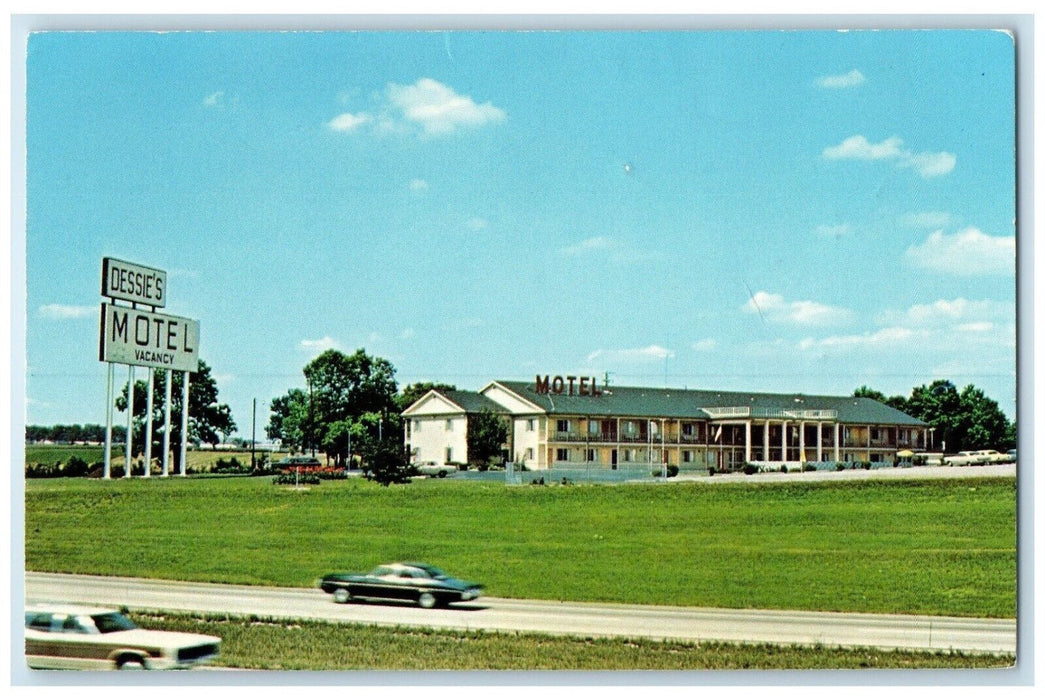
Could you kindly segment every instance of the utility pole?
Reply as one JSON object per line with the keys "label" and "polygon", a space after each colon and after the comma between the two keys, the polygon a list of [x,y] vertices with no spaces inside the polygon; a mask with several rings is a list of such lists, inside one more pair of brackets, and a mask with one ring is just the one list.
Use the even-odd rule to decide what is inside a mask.
{"label": "utility pole", "polygon": [[256,468],[255,447],[256,425],[256,396],[252,403],[252,429],[251,452],[251,461],[252,471]]}

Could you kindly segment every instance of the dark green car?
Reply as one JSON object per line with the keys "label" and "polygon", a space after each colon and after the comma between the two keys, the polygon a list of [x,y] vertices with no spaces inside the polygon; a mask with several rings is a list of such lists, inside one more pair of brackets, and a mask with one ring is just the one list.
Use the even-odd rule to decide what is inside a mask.
{"label": "dark green car", "polygon": [[456,602],[476,600],[483,590],[480,584],[450,577],[436,567],[414,562],[383,564],[366,574],[336,573],[328,574],[322,578],[319,585],[324,592],[332,594],[335,602],[346,603],[356,599],[379,599],[397,601],[413,601],[425,609]]}

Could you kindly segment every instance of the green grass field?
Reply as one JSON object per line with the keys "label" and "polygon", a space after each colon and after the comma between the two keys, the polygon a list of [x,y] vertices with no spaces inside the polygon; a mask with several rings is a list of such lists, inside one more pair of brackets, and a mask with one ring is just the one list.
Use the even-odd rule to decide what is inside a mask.
{"label": "green grass field", "polygon": [[30,570],[310,587],[324,572],[368,569],[384,560],[421,559],[486,585],[489,596],[750,608],[912,613],[1013,618],[1016,611],[1015,479],[908,482],[870,482],[751,485],[681,483],[666,485],[509,487],[495,483],[427,480],[386,488],[361,479],[325,482],[306,491],[274,486],[269,478],[215,478],[108,480],[73,479],[26,481],[26,569]]}
{"label": "green grass field", "polygon": [[175,615],[166,614],[132,614],[141,626],[214,635],[222,639],[221,655],[210,665],[257,670],[403,670],[407,671],[484,670],[560,671],[565,670],[673,670],[932,669],[1008,668],[1016,661],[1012,655],[973,655],[969,654],[718,643],[694,644],[633,639],[614,639],[471,631],[444,631],[420,628],[390,628],[373,626],[234,617]]}

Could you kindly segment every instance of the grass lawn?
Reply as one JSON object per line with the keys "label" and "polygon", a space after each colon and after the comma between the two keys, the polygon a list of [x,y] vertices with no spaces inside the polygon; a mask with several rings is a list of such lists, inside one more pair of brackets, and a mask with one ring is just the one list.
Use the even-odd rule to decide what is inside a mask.
{"label": "grass lawn", "polygon": [[456,575],[485,583],[489,596],[748,608],[910,613],[1013,618],[1016,613],[1016,479],[766,484],[762,485],[689,483],[611,486],[518,486],[433,479],[385,488],[361,479],[325,482],[304,491],[274,485],[269,478],[177,478],[99,481],[80,478],[26,481],[26,569],[254,584],[309,586],[330,570],[366,570],[383,561],[406,559],[428,561]]}
{"label": "grass lawn", "polygon": [[443,631],[414,628],[390,628],[360,625],[229,617],[158,614],[135,614],[131,616],[143,627],[200,633],[222,637],[221,655],[210,665],[257,670],[392,670],[420,671],[467,670],[655,670],[946,669],[1007,668],[1016,662],[1012,655],[983,655],[717,643],[687,643],[621,639],[563,637],[524,633]]}
{"label": "grass lawn", "polygon": [[[25,449],[25,465],[35,464],[52,465],[56,463],[66,464],[75,455],[90,465],[104,461],[104,445],[88,445],[26,444]],[[240,463],[250,466],[251,462],[251,450],[236,450],[188,449],[186,453],[187,466],[190,471],[199,472],[208,472],[214,467],[219,459],[230,460],[235,457]],[[111,447],[111,464],[123,466],[125,460],[125,444],[121,442],[114,442]],[[272,453],[257,451],[256,456],[268,453],[273,461],[288,455],[284,452]],[[154,470],[159,463],[160,455],[154,453]]]}

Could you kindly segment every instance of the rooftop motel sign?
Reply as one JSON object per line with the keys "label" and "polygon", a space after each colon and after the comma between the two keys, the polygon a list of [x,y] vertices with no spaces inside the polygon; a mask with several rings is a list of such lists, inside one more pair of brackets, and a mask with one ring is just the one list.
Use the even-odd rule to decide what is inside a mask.
{"label": "rooftop motel sign", "polygon": [[596,387],[596,377],[580,377],[569,375],[564,377],[558,375],[553,377],[536,375],[535,390],[537,394],[552,394],[561,395],[565,393],[570,396],[576,395],[597,397],[602,396],[603,391]]}
{"label": "rooftop motel sign", "polygon": [[158,308],[166,306],[166,271],[159,270],[107,257],[102,260],[102,296],[143,304]]}
{"label": "rooftop motel sign", "polygon": [[99,357],[100,361],[190,372],[198,371],[199,355],[198,347],[199,333],[199,322],[192,319],[150,312],[102,302],[101,335]]}

